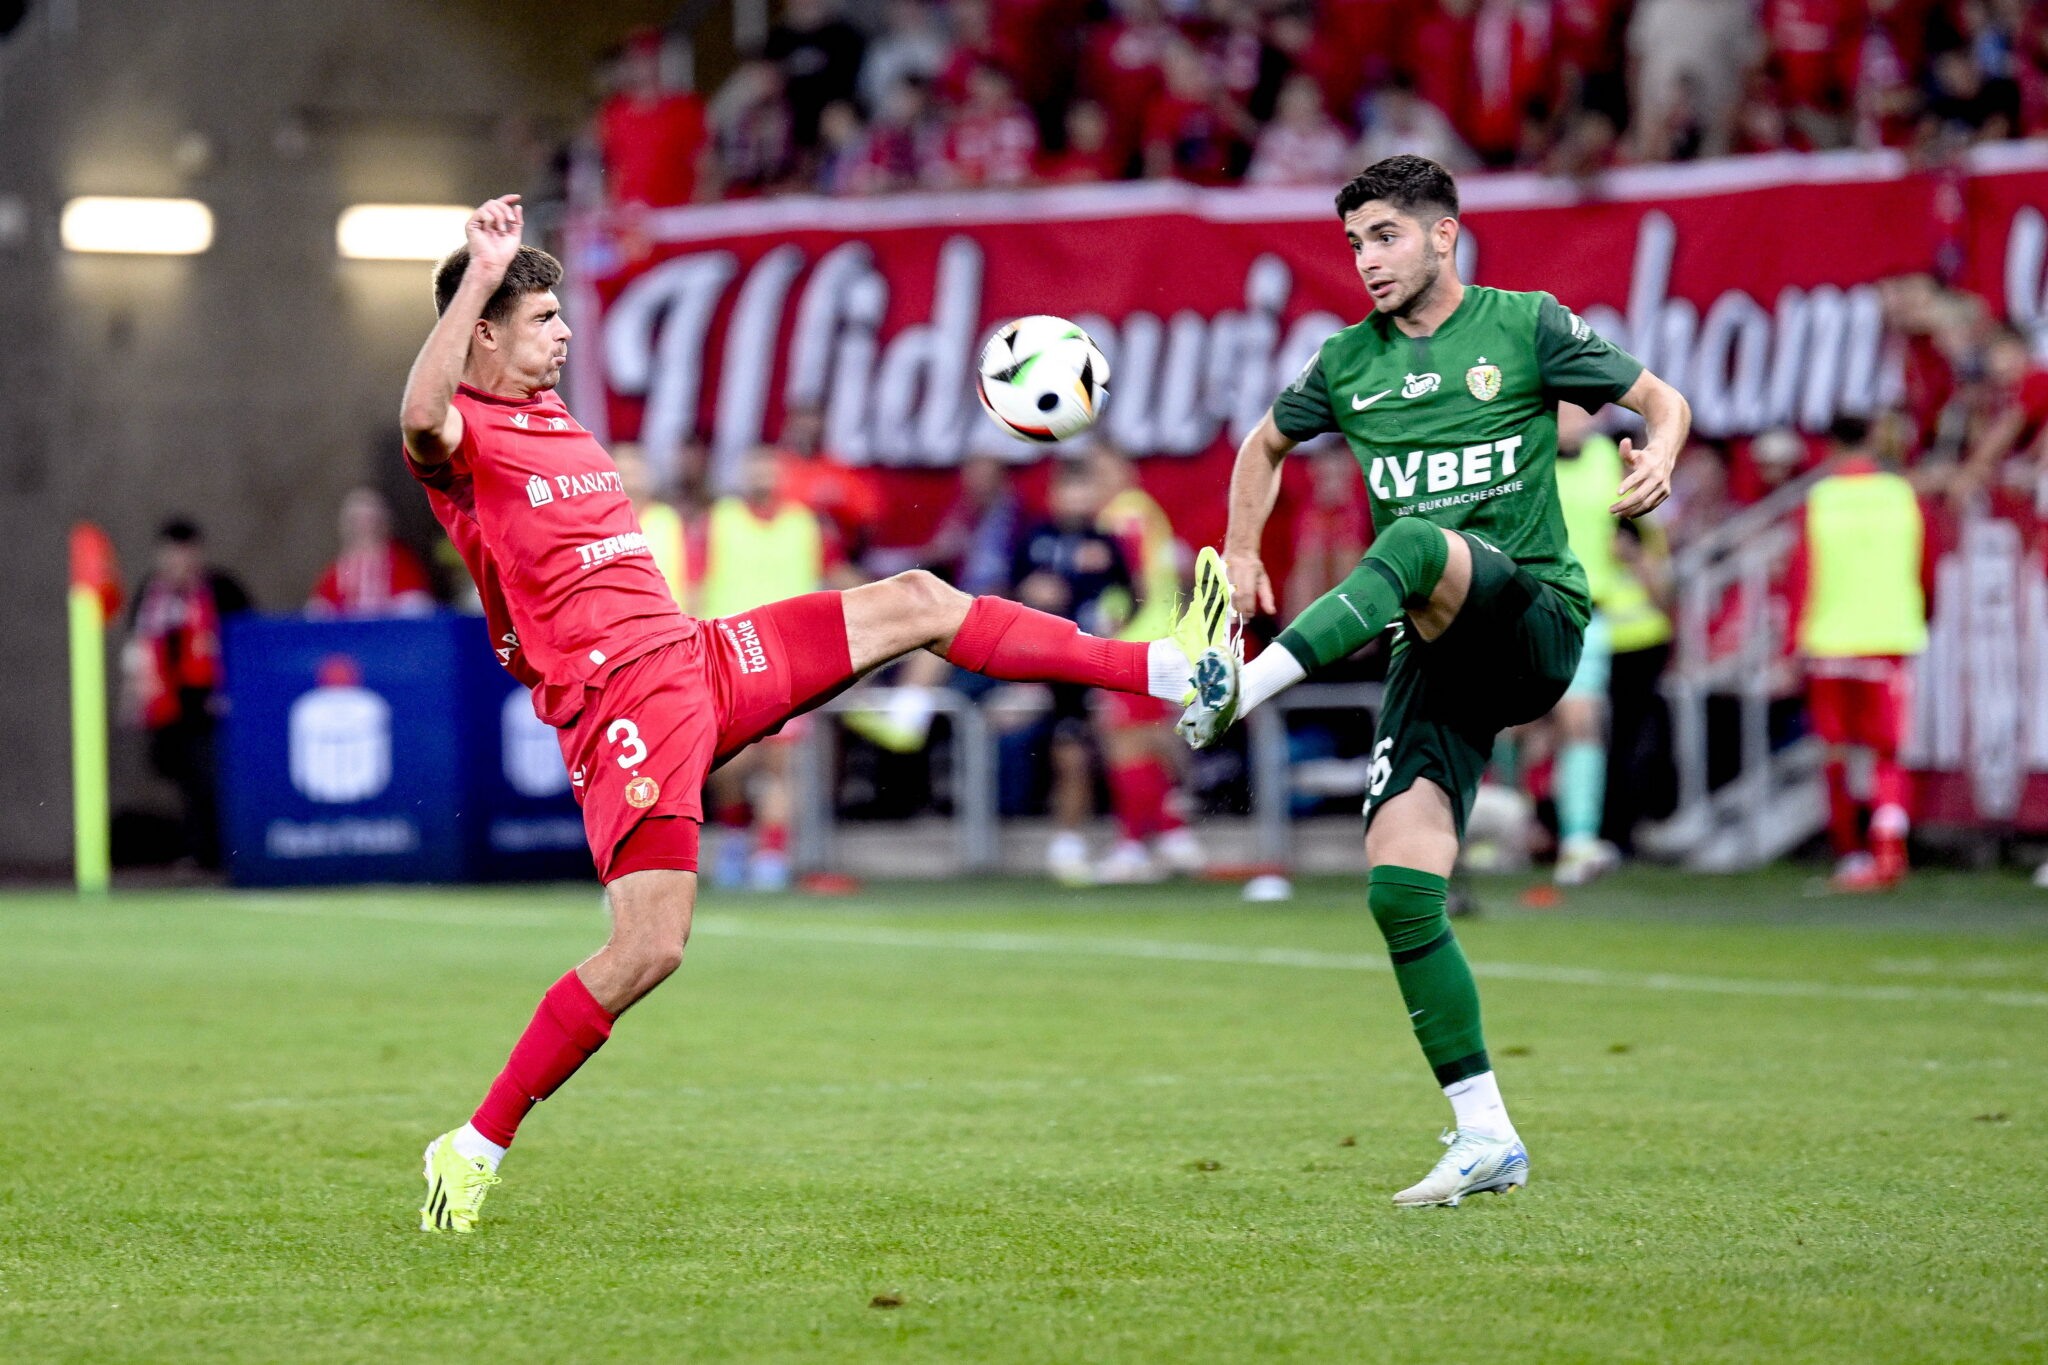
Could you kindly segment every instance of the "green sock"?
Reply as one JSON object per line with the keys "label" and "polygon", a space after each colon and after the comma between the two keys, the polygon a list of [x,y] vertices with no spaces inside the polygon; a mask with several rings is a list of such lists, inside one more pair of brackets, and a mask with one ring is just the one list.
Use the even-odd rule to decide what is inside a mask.
{"label": "green sock", "polygon": [[1395,973],[1414,1031],[1439,1085],[1447,1085],[1492,1069],[1485,1050],[1477,989],[1468,964],[1445,915],[1447,883],[1443,877],[1413,869],[1383,865],[1371,869],[1368,905],[1386,940]]}
{"label": "green sock", "polygon": [[1425,604],[1442,576],[1449,555],[1442,530],[1418,517],[1394,522],[1381,533],[1353,571],[1341,583],[1305,608],[1277,639],[1310,672],[1343,659],[1380,634],[1403,608]]}
{"label": "green sock", "polygon": [[1590,741],[1575,741],[1562,745],[1557,758],[1555,796],[1560,837],[1565,840],[1592,838],[1598,835],[1604,806],[1606,755],[1604,745]]}

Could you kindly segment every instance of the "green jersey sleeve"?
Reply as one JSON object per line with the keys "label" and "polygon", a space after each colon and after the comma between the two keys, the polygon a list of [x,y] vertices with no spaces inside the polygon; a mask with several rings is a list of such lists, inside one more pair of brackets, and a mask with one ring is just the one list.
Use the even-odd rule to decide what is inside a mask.
{"label": "green jersey sleeve", "polygon": [[1595,411],[1608,403],[1619,400],[1631,388],[1644,369],[1643,364],[1596,333],[1587,322],[1546,293],[1541,296],[1537,318],[1536,343],[1541,379],[1546,395]]}
{"label": "green jersey sleeve", "polygon": [[1273,401],[1272,410],[1275,426],[1283,435],[1297,442],[1339,430],[1330,401],[1322,367],[1322,355],[1320,347],[1298,376]]}

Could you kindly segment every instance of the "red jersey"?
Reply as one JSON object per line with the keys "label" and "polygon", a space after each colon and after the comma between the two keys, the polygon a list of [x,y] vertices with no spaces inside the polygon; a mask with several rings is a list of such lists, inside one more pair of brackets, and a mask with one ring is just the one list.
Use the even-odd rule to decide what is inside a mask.
{"label": "red jersey", "polygon": [[463,384],[451,401],[464,419],[463,441],[447,462],[429,469],[407,463],[426,489],[435,515],[457,548],[477,585],[499,661],[532,690],[539,718],[559,727],[572,722],[583,707],[584,688],[654,647],[695,635],[698,623],[680,612],[649,549],[614,464],[598,442],[573,419],[552,389],[524,400],[490,395]]}

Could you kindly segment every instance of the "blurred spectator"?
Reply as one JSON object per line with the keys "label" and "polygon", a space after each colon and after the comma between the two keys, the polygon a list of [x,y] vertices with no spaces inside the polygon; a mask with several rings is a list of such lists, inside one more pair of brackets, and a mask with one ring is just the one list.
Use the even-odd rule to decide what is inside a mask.
{"label": "blurred spectator", "polygon": [[219,867],[221,854],[216,789],[216,693],[222,682],[222,625],[227,618],[249,609],[252,603],[237,579],[207,563],[202,532],[190,519],[172,518],[159,528],[153,567],[134,596],[129,622],[130,638],[123,654],[126,711],[147,731],[150,765],[179,788],[183,855],[207,870]]}
{"label": "blurred spectator", "polygon": [[1717,526],[1737,509],[1729,496],[1727,464],[1721,451],[1707,442],[1695,438],[1681,454],[1674,471],[1671,494],[1660,514],[1674,551],[1680,550]]}
{"label": "blurred spectator", "polygon": [[860,71],[860,95],[866,109],[872,114],[881,110],[899,83],[912,80],[928,84],[944,72],[952,51],[930,0],[889,0],[884,10],[884,30],[868,46]]}
{"label": "blurred spectator", "polygon": [[1466,120],[1470,142],[1485,162],[1495,165],[1512,164],[1523,145],[1524,113],[1532,107],[1549,109],[1554,86],[1553,19],[1550,0],[1482,0],[1474,17]]}
{"label": "blurred spectator", "polygon": [[1065,116],[1065,145],[1061,151],[1041,155],[1037,178],[1048,184],[1092,183],[1120,178],[1123,160],[1111,149],[1109,120],[1101,105],[1085,98],[1070,105]]}
{"label": "blurred spectator", "polygon": [[1164,17],[1158,0],[1112,0],[1113,19],[1096,27],[1084,47],[1080,88],[1106,111],[1110,127],[1109,148],[1121,164],[1137,154],[1145,139],[1147,114],[1155,96],[1162,91],[1164,52],[1177,36]]}
{"label": "blurred spectator", "polygon": [[612,457],[651,554],[679,605],[690,601],[689,568],[685,522],[678,508],[659,496],[652,470],[638,442],[619,442],[612,446]]}
{"label": "blurred spectator", "polygon": [[[1119,833],[1118,843],[1095,869],[1096,880],[1107,883],[1147,882],[1200,870],[1206,859],[1175,803],[1185,748],[1173,728],[1181,708],[1156,698],[1122,693],[1098,694],[1095,716],[1108,790]],[[1116,634],[1124,640],[1155,640],[1168,635],[1182,582],[1182,550],[1165,511],[1140,485],[1130,457],[1105,438],[1097,438],[1087,461],[1099,504],[1095,526],[1114,540],[1131,572],[1133,601]]]}
{"label": "blurred spectator", "polygon": [[871,531],[881,513],[881,493],[868,471],[850,467],[837,460],[823,448],[824,420],[821,409],[798,407],[785,412],[778,454],[781,495],[814,511],[823,522],[836,558],[855,563],[866,552]]}
{"label": "blurred spectator", "polygon": [[713,98],[708,111],[719,193],[727,197],[742,197],[778,188],[791,174],[793,150],[791,115],[784,99],[782,70],[770,62],[754,61],[739,65]]}
{"label": "blurred spectator", "polygon": [[1351,160],[1362,167],[1396,154],[1412,154],[1426,157],[1457,173],[1474,168],[1478,161],[1441,110],[1422,99],[1405,76],[1396,76],[1366,104],[1364,132]]}
{"label": "blurred spectator", "polygon": [[613,204],[664,207],[688,203],[696,196],[700,161],[708,145],[705,105],[695,93],[665,89],[661,74],[662,40],[658,33],[648,29],[632,36],[621,62],[622,86],[602,107],[597,118],[597,136],[606,177],[608,198]]}
{"label": "blurred spectator", "polygon": [[935,172],[940,184],[953,187],[1015,187],[1029,181],[1038,149],[1037,127],[1016,95],[1011,78],[997,66],[985,62],[977,65],[968,75],[966,99],[955,112],[946,131],[943,154]]}
{"label": "blurred spectator", "polygon": [[1557,141],[1543,161],[1542,169],[1548,173],[1579,178],[1592,176],[1617,164],[1621,136],[1611,116],[1602,110],[1586,109],[1571,117]]}
{"label": "blurred spectator", "polygon": [[1247,177],[1249,183],[1274,186],[1291,185],[1326,186],[1344,182],[1351,161],[1348,136],[1324,108],[1322,89],[1306,72],[1289,76],[1279,91],[1276,116],[1259,132]]}
{"label": "blurred spectator", "polygon": [[[1028,606],[1073,620],[1091,634],[1109,634],[1128,613],[1133,581],[1129,566],[1115,539],[1096,528],[1094,520],[1101,502],[1093,475],[1082,461],[1062,461],[1054,468],[1048,495],[1048,519],[1029,530],[1020,544],[1012,572],[1017,598]],[[1086,884],[1094,878],[1082,826],[1091,810],[1093,778],[1088,743],[1090,729],[1086,688],[1054,684],[1051,813],[1056,830],[1046,850],[1049,874],[1064,884]]]}
{"label": "blurred spectator", "polygon": [[1638,130],[1638,157],[1659,161],[1678,128],[1697,123],[1700,155],[1723,155],[1729,148],[1735,109],[1755,51],[1747,0],[1639,0],[1628,26],[1626,43],[1631,65],[1632,119]]}
{"label": "blurred spectator", "polygon": [[870,187],[866,182],[872,163],[868,131],[855,107],[845,100],[828,105],[821,116],[816,178],[816,189],[828,195],[850,195],[868,192]]}
{"label": "blurred spectator", "polygon": [[[1844,891],[1868,891],[1893,886],[1906,872],[1909,784],[1897,757],[1906,719],[1906,661],[1926,647],[1927,625],[1923,556],[1926,529],[1917,496],[1903,476],[1876,463],[1867,445],[1868,425],[1859,419],[1838,419],[1827,473],[1810,490],[1805,506],[1800,545],[1791,571],[1794,639],[1807,668],[1809,720],[1828,748],[1826,774],[1830,811],[1830,835],[1838,860],[1833,885]],[[1852,792],[1847,759],[1851,748],[1865,749],[1871,758],[1868,798],[1860,801]]]}
{"label": "blurred spectator", "polygon": [[781,70],[789,115],[791,140],[800,151],[816,147],[823,109],[838,101],[855,101],[859,94],[859,76],[866,45],[864,34],[840,15],[837,0],[785,0],[782,20],[769,31],[764,55]]}
{"label": "blurred spectator", "polygon": [[878,193],[912,188],[927,182],[942,150],[944,132],[930,111],[929,88],[922,80],[905,79],[890,89],[865,138],[865,154],[855,175],[855,193]]}
{"label": "blurred spectator", "polygon": [[1200,184],[1223,184],[1240,170],[1245,138],[1253,131],[1249,116],[1220,89],[1197,48],[1181,38],[1168,41],[1163,54],[1163,85],[1146,106],[1143,125],[1143,156],[1146,175],[1156,178],[1180,178]]}
{"label": "blurred spectator", "polygon": [[1291,619],[1356,569],[1373,536],[1356,457],[1342,444],[1329,444],[1315,450],[1310,459],[1310,487],[1308,499],[1296,517],[1291,535],[1294,558],[1282,592],[1282,619]]}
{"label": "blurred spectator", "polygon": [[369,487],[358,487],[344,496],[339,515],[340,553],[319,578],[305,607],[309,617],[349,616],[354,617],[413,616],[430,613],[434,606],[430,580],[421,558],[391,534],[391,508],[381,493]]}
{"label": "blurred spectator", "polygon": [[1817,452],[1804,436],[1790,427],[1779,427],[1733,443],[1729,487],[1735,502],[1745,506],[1765,498],[1817,462]]}
{"label": "blurred spectator", "polygon": [[2007,323],[1995,328],[1985,354],[1984,397],[1963,464],[1950,488],[1952,502],[1962,504],[1981,491],[2002,484],[2001,468],[2010,457],[2030,456],[2025,467],[2014,470],[2031,490],[2036,465],[2048,449],[2043,429],[2048,429],[2048,370],[2032,357],[2025,335]]}
{"label": "blurred spectator", "polygon": [[1011,485],[1009,468],[1000,460],[988,455],[969,456],[961,465],[958,496],[941,518],[933,538],[913,555],[915,563],[939,573],[964,592],[974,595],[1006,593],[1022,527],[1022,507]]}
{"label": "blurred spectator", "polygon": [[[781,453],[766,445],[754,448],[742,462],[736,491],[715,501],[707,513],[694,614],[708,620],[739,615],[766,602],[798,596],[824,587],[835,556],[820,516],[784,492]],[[723,833],[712,868],[713,880],[724,885],[744,884],[756,890],[782,890],[790,881],[790,741],[802,732],[802,718],[723,765],[714,775],[711,787]],[[750,824],[753,834],[751,849],[744,834]]]}

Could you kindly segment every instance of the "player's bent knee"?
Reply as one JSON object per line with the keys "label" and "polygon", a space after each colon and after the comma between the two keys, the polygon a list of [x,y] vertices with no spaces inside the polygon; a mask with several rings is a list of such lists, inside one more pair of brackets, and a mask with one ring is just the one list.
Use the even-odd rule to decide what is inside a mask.
{"label": "player's bent knee", "polygon": [[1396,520],[1376,537],[1375,545],[1388,553],[1413,550],[1426,546],[1428,542],[1453,534],[1418,517]]}

